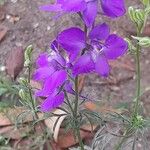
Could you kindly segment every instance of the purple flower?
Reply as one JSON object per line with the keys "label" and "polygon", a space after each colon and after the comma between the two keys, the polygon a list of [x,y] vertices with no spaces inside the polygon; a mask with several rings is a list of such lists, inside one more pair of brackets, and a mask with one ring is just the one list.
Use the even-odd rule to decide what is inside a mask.
{"label": "purple flower", "polygon": [[101,6],[104,13],[106,15],[113,18],[121,16],[123,16],[126,12],[124,1],[125,0],[101,0]]}
{"label": "purple flower", "polygon": [[45,53],[40,55],[37,61],[37,65],[38,69],[35,71],[34,76],[33,76],[35,80],[41,81],[43,83],[43,87],[42,89],[37,91],[36,94],[36,96],[44,97],[46,98],[42,103],[40,106],[42,111],[46,112],[51,110],[57,107],[63,103],[64,101],[64,93],[61,88],[63,85],[64,87],[64,88],[67,92],[72,93],[72,86],[71,86],[69,81],[68,80],[68,73],[67,75],[68,64],[66,60],[57,52],[54,51],[52,55],[49,55]]}
{"label": "purple flower", "polygon": [[41,10],[53,12],[60,12],[64,13],[73,12],[80,12],[82,15],[84,21],[88,28],[89,27],[94,23],[94,22],[97,15],[98,9],[98,4],[101,3],[101,7],[103,11],[104,15],[114,18],[117,17],[124,15],[126,11],[125,9],[124,0],[57,0],[57,1],[55,4],[42,6],[40,8]]}
{"label": "purple flower", "polygon": [[[109,59],[115,59],[123,55],[127,51],[128,47],[128,45],[126,41],[125,41],[120,37],[114,34],[110,34],[110,30],[107,24],[103,23],[96,26],[91,30],[88,36],[88,42],[86,42],[85,38],[85,34],[81,29],[77,28],[70,28],[66,30],[65,30],[58,35],[58,42],[69,54],[73,60],[77,60],[76,61],[73,66],[73,74],[76,75],[80,74],[93,72],[96,71],[99,75],[104,76],[108,76],[110,70],[108,62]],[[82,53],[82,54],[79,58],[80,53]]]}
{"label": "purple flower", "polygon": [[70,62],[73,62],[76,58],[78,54],[79,56],[80,51],[85,48],[86,44],[86,36],[84,32],[80,29],[75,27],[71,28],[70,28],[61,32],[58,36],[57,38],[57,42],[61,45],[61,47],[67,51],[69,55]]}

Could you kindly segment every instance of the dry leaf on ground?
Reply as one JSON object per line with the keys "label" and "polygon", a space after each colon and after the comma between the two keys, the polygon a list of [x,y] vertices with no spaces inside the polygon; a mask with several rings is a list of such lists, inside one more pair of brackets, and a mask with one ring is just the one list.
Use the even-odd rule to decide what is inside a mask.
{"label": "dry leaf on ground", "polygon": [[17,140],[23,137],[23,135],[29,131],[29,130],[28,126],[20,128],[19,129],[14,126],[8,126],[6,127],[2,127],[0,130],[0,135],[1,135],[9,139]]}
{"label": "dry leaf on ground", "polygon": [[99,106],[101,105],[96,105],[95,103],[91,102],[86,102],[84,105],[84,107],[92,111],[100,112],[104,114],[106,114],[112,112],[120,114],[123,113],[123,110],[117,109],[115,109],[110,106],[105,105]]}
{"label": "dry leaf on ground", "polygon": [[4,20],[5,18],[5,9],[4,5],[0,5],[0,21]]}
{"label": "dry leaf on ground", "polygon": [[6,72],[14,81],[16,78],[22,70],[24,66],[24,51],[22,47],[18,47],[16,48],[11,50],[8,54],[6,58],[5,65],[6,63]]}
{"label": "dry leaf on ground", "polygon": [[[57,143],[59,147],[64,149],[67,148],[71,147],[77,144],[78,144],[78,140],[76,139],[75,141],[74,135],[72,130],[71,132],[71,130],[66,133],[64,129],[60,129],[60,133],[59,134]],[[80,130],[81,139],[84,139],[82,140],[93,137],[93,134],[91,132],[85,131]]]}
{"label": "dry leaf on ground", "polygon": [[54,116],[49,118],[45,120],[44,119],[45,124],[50,130],[53,134],[54,139],[57,143],[59,131],[62,123],[66,117],[67,116],[66,112],[63,111],[59,109],[56,110],[52,113],[59,115],[65,114],[64,115],[59,117],[60,116]]}

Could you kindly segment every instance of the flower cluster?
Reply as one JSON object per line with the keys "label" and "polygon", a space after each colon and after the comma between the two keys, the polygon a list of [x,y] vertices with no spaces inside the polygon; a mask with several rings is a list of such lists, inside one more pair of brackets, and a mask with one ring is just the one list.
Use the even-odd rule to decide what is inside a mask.
{"label": "flower cluster", "polygon": [[41,6],[40,9],[45,11],[56,12],[62,13],[62,14],[70,12],[70,13],[72,12],[81,13],[83,19],[86,25],[89,27],[92,25],[93,25],[94,22],[99,10],[98,9],[99,4],[101,4],[102,12],[105,15],[113,18],[118,17],[124,15],[126,11],[125,8],[124,4],[124,0],[57,0],[56,4],[50,5]]}
{"label": "flower cluster", "polygon": [[[70,81],[70,78],[74,80],[74,78],[80,74],[84,74],[94,72],[98,73],[101,76],[108,77],[110,70],[110,68],[108,63],[109,59],[115,59],[125,54],[128,48],[127,42],[122,38],[115,34],[111,34],[109,26],[105,23],[101,23],[94,26],[96,17],[98,12],[99,4],[101,4],[102,14],[113,18],[121,16],[125,14],[125,8],[123,0],[58,0],[55,4],[43,6],[40,7],[40,9],[47,11],[61,12],[61,14],[73,12],[78,13],[84,21],[86,30],[84,31],[81,29],[76,27],[72,27],[65,30],[58,34],[58,35],[51,45],[52,53],[50,54],[45,53],[40,55],[37,61],[37,69],[34,75],[34,79],[42,82],[43,88],[36,92],[36,96],[44,97],[45,99],[41,105],[41,111],[49,111],[57,107],[63,103],[65,96],[65,92],[75,94]],[[65,55],[63,55],[65,51]]]}
{"label": "flower cluster", "polygon": [[54,51],[53,54],[49,55],[46,53],[42,53],[39,57],[36,63],[38,68],[34,74],[34,79],[38,81],[40,80],[42,82],[43,86],[44,87],[40,90],[36,92],[36,96],[38,96],[46,98],[42,104],[41,106],[41,110],[45,112],[48,111],[49,111],[54,108],[59,106],[59,105],[63,103],[64,99],[64,91],[61,89],[63,89],[69,93],[73,93],[72,85],[71,84],[68,79],[68,72],[70,65],[60,54]]}

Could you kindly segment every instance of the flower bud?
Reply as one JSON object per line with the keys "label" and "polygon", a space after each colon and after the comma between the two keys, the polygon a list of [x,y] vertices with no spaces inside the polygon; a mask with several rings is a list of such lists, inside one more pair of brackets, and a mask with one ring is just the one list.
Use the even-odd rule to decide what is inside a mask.
{"label": "flower bud", "polygon": [[27,79],[23,78],[20,78],[19,81],[20,84],[24,86],[27,86],[28,84],[28,83]]}
{"label": "flower bud", "polygon": [[26,48],[25,53],[25,61],[24,66],[26,67],[30,65],[31,61],[32,54],[33,48],[33,47],[34,46],[30,45]]}
{"label": "flower bud", "polygon": [[22,89],[19,90],[19,95],[22,100],[25,100],[26,99],[26,95],[24,90]]}
{"label": "flower bud", "polygon": [[143,38],[139,41],[139,45],[145,47],[150,47],[150,38],[149,37],[145,37]]}
{"label": "flower bud", "polygon": [[138,44],[143,47],[150,47],[150,38],[148,37],[138,37],[132,36],[132,38],[138,40]]}

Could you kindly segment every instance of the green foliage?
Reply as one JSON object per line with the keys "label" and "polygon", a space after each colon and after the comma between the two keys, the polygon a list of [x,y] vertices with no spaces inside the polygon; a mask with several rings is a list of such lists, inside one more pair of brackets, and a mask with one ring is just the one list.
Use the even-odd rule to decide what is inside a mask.
{"label": "green foliage", "polygon": [[150,37],[138,37],[132,36],[132,38],[138,40],[138,44],[142,47],[150,47]]}
{"label": "green foliage", "polygon": [[1,77],[0,82],[0,96],[2,96],[2,95],[7,93],[10,94],[10,93],[13,94],[17,94],[19,86],[18,88],[17,85],[8,80],[3,78],[4,77]]}
{"label": "green foliage", "polygon": [[5,1],[6,0],[0,0],[0,5],[4,5]]}
{"label": "green foliage", "polygon": [[128,46],[128,50],[131,54],[135,54],[136,50],[136,48],[132,43],[132,42],[129,38],[125,38],[126,42],[127,40]]}
{"label": "green foliage", "polygon": [[144,6],[144,9],[137,9],[131,6],[128,8],[128,13],[131,20],[136,26],[138,31],[142,32],[145,25],[150,12],[150,1],[148,0],[141,0]]}
{"label": "green foliage", "polygon": [[150,6],[150,0],[141,0],[141,1],[146,7],[149,6]]}
{"label": "green foliage", "polygon": [[[19,99],[18,92],[20,88],[20,85],[17,83],[15,83],[3,77],[0,77],[0,95],[2,103],[4,103],[12,107],[12,106],[20,104],[19,103]],[[9,103],[8,101],[9,99]]]}

